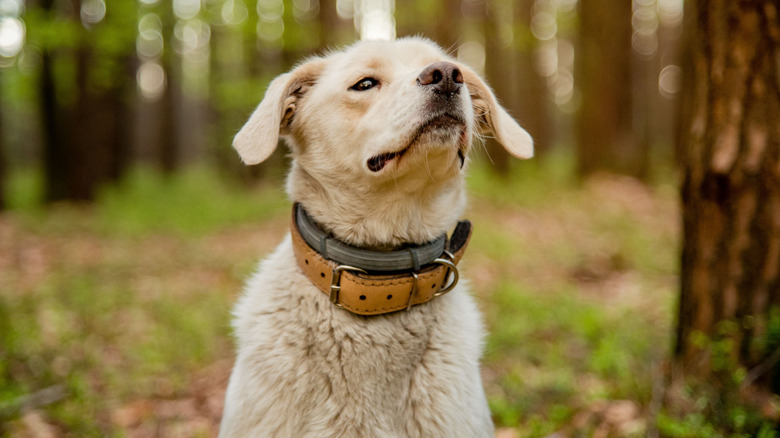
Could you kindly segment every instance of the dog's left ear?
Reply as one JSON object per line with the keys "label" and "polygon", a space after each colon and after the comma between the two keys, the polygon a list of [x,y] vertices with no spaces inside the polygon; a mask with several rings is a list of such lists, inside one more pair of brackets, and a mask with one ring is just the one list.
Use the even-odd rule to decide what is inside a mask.
{"label": "dog's left ear", "polygon": [[268,158],[277,146],[280,134],[285,134],[293,118],[298,100],[317,79],[325,66],[325,58],[315,58],[304,63],[290,72],[280,75],[270,83],[263,99],[246,123],[233,139],[233,146],[238,152],[244,164],[257,164]]}
{"label": "dog's left ear", "polygon": [[501,145],[512,155],[517,158],[524,159],[533,157],[533,141],[530,135],[521,127],[516,122],[497,101],[492,91],[478,75],[469,68],[461,65],[461,70],[466,84],[471,95],[472,104],[479,123],[478,129],[482,132],[490,132]]}

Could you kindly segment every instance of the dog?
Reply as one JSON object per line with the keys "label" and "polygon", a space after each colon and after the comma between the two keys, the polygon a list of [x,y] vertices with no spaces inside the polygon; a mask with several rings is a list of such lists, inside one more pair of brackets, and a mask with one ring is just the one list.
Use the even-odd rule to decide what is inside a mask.
{"label": "dog", "polygon": [[533,154],[533,139],[505,112],[481,77],[428,40],[416,36],[392,41],[361,41],[341,51],[310,59],[272,81],[256,110],[235,137],[233,145],[246,164],[262,163],[275,149],[280,136],[285,139],[293,157],[285,189],[294,204],[290,235],[264,260],[248,283],[234,310],[234,332],[237,339],[237,356],[227,390],[220,437],[493,437],[494,428],[481,381],[479,367],[484,331],[480,314],[465,284],[458,282],[457,264],[468,241],[470,223],[458,221],[465,208],[464,176],[475,136],[492,135],[513,157],[530,158]]}

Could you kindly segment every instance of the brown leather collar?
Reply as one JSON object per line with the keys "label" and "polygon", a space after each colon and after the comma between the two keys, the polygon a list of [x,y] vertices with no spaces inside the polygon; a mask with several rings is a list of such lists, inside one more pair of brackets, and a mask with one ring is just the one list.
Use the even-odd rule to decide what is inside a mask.
{"label": "brown leather collar", "polygon": [[296,219],[297,203],[293,208],[291,227],[292,243],[298,265],[313,284],[329,297],[333,304],[360,315],[376,315],[389,313],[410,308],[414,305],[425,303],[450,291],[458,281],[457,265],[466,249],[471,235],[471,224],[468,220],[459,222],[448,243],[448,250],[430,264],[422,266],[419,271],[408,270],[392,272],[369,272],[362,269],[338,264],[331,260],[326,259],[305,242],[299,231]]}

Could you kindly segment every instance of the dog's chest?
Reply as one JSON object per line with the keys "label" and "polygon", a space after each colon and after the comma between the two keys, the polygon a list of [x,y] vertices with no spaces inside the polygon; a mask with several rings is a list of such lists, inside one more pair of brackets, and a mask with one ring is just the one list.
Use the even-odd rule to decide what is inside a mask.
{"label": "dog's chest", "polygon": [[[301,360],[298,367],[305,365],[318,368],[318,374],[333,375],[333,379],[343,380],[343,384],[358,383],[369,386],[373,375],[383,376],[377,384],[386,384],[389,379],[405,380],[425,361],[427,351],[435,347],[436,340],[442,336],[440,313],[444,311],[440,303],[433,302],[404,311],[385,315],[365,317],[352,314],[331,304],[325,295],[315,288],[298,268],[286,241],[261,266],[260,272],[250,282],[244,297],[238,305],[236,328],[239,339],[253,339],[254,348],[270,361],[293,356]],[[371,375],[362,371],[372,369]]]}
{"label": "dog's chest", "polygon": [[346,384],[354,383],[361,385],[370,384],[373,376],[382,376],[374,384],[385,385],[390,381],[406,381],[422,363],[436,331],[435,318],[428,312],[419,310],[376,317],[357,317],[335,308],[336,312],[328,312],[318,325],[312,328],[313,334],[309,347],[319,356],[330,363],[335,370],[374,370],[370,373],[334,373],[338,378],[343,376]]}
{"label": "dog's chest", "polygon": [[240,343],[237,367],[233,397],[256,407],[263,430],[278,430],[282,436],[363,436],[366,430],[376,431],[378,436],[457,436],[462,428],[492,430],[484,397],[474,400],[474,394],[482,394],[478,365],[482,328],[476,308],[468,294],[457,288],[445,296],[406,311],[371,317],[357,316],[336,307],[297,268],[287,239],[261,266],[260,270],[250,281],[236,309],[235,330]]}

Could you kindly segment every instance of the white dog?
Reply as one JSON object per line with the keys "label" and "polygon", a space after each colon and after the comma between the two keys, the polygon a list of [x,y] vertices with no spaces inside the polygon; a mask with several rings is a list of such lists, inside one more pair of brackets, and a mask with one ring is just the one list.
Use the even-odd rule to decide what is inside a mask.
{"label": "white dog", "polygon": [[234,146],[247,164],[261,163],[275,150],[280,134],[287,140],[293,160],[286,191],[295,203],[290,234],[259,267],[236,307],[234,326],[238,344],[237,358],[229,384],[220,437],[493,437],[493,425],[478,371],[484,329],[477,309],[466,287],[457,284],[457,264],[467,243],[471,225],[463,221],[445,243],[446,232],[455,226],[465,206],[464,169],[474,134],[492,134],[511,154],[521,159],[533,156],[532,138],[499,106],[490,90],[472,70],[450,58],[431,42],[417,37],[388,42],[360,42],[341,52],[309,60],[273,81],[253,115],[235,138]]}

